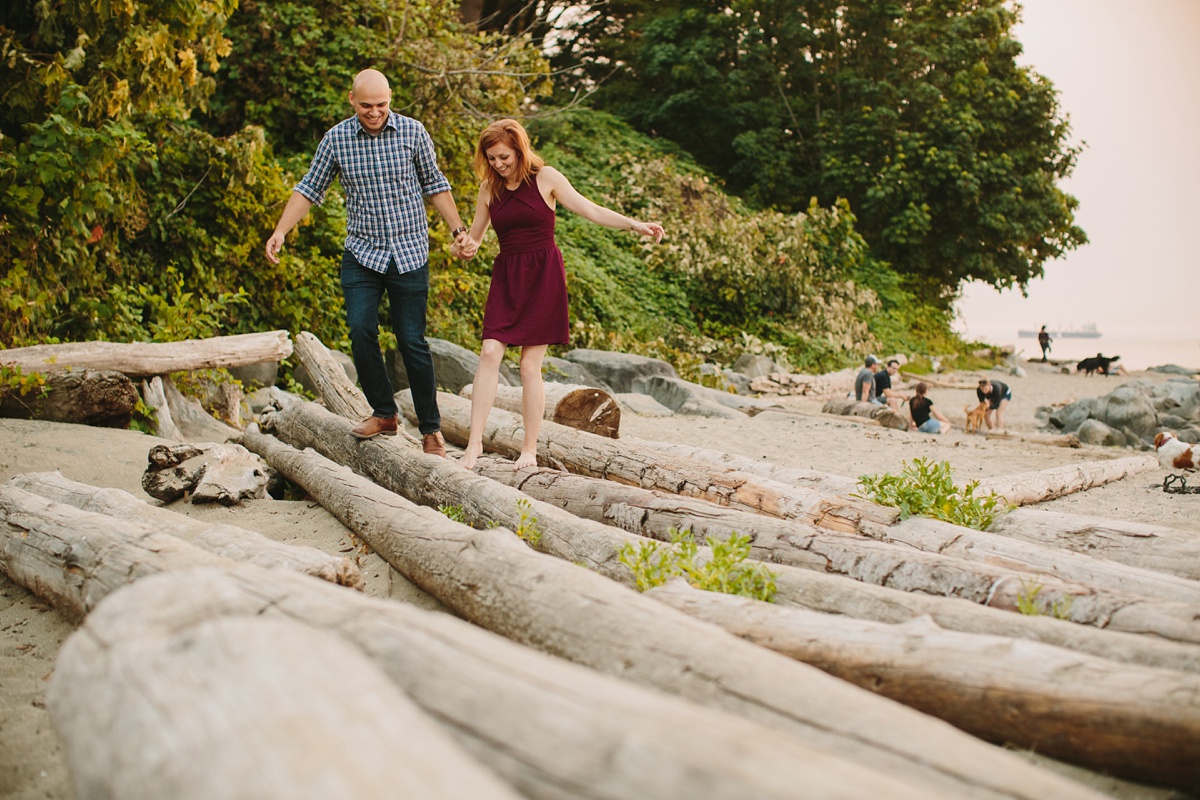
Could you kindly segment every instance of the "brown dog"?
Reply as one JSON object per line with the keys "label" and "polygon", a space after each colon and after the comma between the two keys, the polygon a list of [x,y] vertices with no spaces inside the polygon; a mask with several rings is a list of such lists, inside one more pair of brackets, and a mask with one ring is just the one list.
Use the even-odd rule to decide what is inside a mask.
{"label": "brown dog", "polygon": [[973,409],[968,406],[964,406],[964,411],[967,416],[966,428],[965,429],[967,433],[974,433],[979,431],[983,427],[988,406],[987,401],[981,403]]}

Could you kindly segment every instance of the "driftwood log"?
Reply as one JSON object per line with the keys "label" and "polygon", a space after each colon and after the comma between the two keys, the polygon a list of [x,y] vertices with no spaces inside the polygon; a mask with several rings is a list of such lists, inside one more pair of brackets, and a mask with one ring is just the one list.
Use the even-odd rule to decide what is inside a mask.
{"label": "driftwood log", "polygon": [[[615,439],[619,437],[621,413],[620,404],[609,394],[600,388],[552,382],[544,383],[545,390],[545,408],[544,419],[589,433]],[[518,414],[522,413],[522,387],[498,386],[495,402],[495,406]],[[474,385],[469,384],[460,391],[460,396],[471,399]]]}
{"label": "driftwood log", "polygon": [[[577,473],[708,500],[719,504],[787,519],[799,519],[827,529],[853,532],[869,522],[890,524],[899,517],[899,511],[855,498],[836,497],[728,469],[722,470],[697,460],[664,456],[659,450],[621,441],[617,442],[546,422],[539,435],[538,452],[539,464],[564,468]],[[520,417],[494,407],[483,430],[484,449],[511,457],[519,455],[523,434]],[[439,392],[438,399],[445,439],[461,445],[466,443],[470,425],[470,402],[455,396]],[[395,395],[404,414],[415,420],[410,392],[406,391]]]}
{"label": "driftwood log", "polygon": [[148,465],[141,479],[142,489],[153,498],[169,502],[188,495],[192,503],[215,502],[230,506],[250,499],[261,499],[267,496],[267,487],[272,477],[269,467],[258,457],[237,444],[175,444],[153,446],[148,453]]}
{"label": "driftwood log", "polygon": [[167,343],[133,343],[91,342],[41,345],[0,351],[0,364],[15,366],[28,373],[67,368],[113,370],[134,378],[143,378],[175,372],[229,367],[284,360],[292,353],[292,344],[286,330],[273,331]]}
{"label": "driftwood log", "polygon": [[[577,566],[537,554],[504,530],[476,531],[415,508],[388,491],[313,453],[297,451],[250,431],[246,442],[355,531],[400,571],[469,620],[518,640],[599,669],[762,721],[803,738],[806,742],[876,766],[919,791],[963,793],[986,797],[1092,793],[1070,782],[1050,790],[1044,773],[1007,754],[992,750],[969,736],[896,705],[866,704],[865,695],[847,692],[845,683],[824,683],[820,672],[794,671],[774,656],[703,624]],[[367,442],[361,449],[366,460],[390,455],[397,462],[419,461],[427,480],[448,484],[482,480],[439,459]],[[348,437],[348,423],[326,414],[327,419],[346,428],[337,438]],[[334,438],[333,430],[324,430],[322,439]]]}
{"label": "driftwood log", "polygon": [[[23,395],[20,390],[0,385],[0,417],[74,423],[102,427],[127,428],[138,400],[137,390],[130,378],[120,372],[102,369],[56,369],[44,371],[45,383],[42,390],[34,389]],[[0,361],[10,351],[0,351]]]}
{"label": "driftwood log", "polygon": [[318,395],[330,410],[340,415],[357,421],[371,415],[373,411],[362,392],[349,380],[344,369],[337,363],[323,343],[312,333],[305,331],[296,336],[295,349],[298,357],[318,387]]}
{"label": "driftwood log", "polygon": [[176,580],[144,580],[117,593],[98,608],[62,648],[47,695],[52,718],[62,738],[77,796],[186,800],[229,797],[292,799],[342,797],[519,798],[517,791],[484,768],[394,685],[380,668],[339,636],[289,620],[205,615],[197,610],[206,604],[180,603]]}
{"label": "driftwood log", "polygon": [[841,416],[862,417],[875,420],[885,427],[900,430],[909,430],[909,421],[888,406],[871,403],[860,402],[850,398],[831,398],[822,406],[822,412]]}
{"label": "driftwood log", "polygon": [[169,378],[163,378],[162,385],[164,394],[172,419],[184,437],[185,441],[221,443],[239,436],[241,431],[217,419],[205,410],[198,399],[184,396]]}
{"label": "driftwood log", "polygon": [[948,631],[926,617],[897,625],[847,619],[843,616],[782,607],[733,596],[695,590],[680,580],[648,592],[652,597],[735,634],[945,720],[990,742],[1014,745],[1125,778],[1188,789],[1200,787],[1200,674],[1131,666],[1043,644]]}
{"label": "driftwood log", "polygon": [[887,529],[903,545],[828,532],[793,521],[779,520],[693,500],[549,470],[524,470],[517,474],[494,459],[480,459],[480,473],[518,488],[531,496],[583,518],[612,524],[630,532],[666,541],[674,529],[690,528],[701,542],[710,536],[725,539],[735,532],[752,537],[751,556],[766,561],[830,573],[913,592],[968,599],[989,606],[1017,611],[1024,602],[1052,610],[1077,623],[1151,633],[1179,641],[1200,642],[1200,627],[1193,621],[1200,606],[1200,583],[1016,541],[917,517]]}
{"label": "driftwood log", "polygon": [[235,526],[200,521],[168,509],[151,505],[126,492],[116,489],[99,488],[67,479],[59,473],[27,473],[10,478],[9,485],[51,501],[103,516],[117,526],[124,522],[150,525],[157,532],[170,534],[210,552],[238,561],[265,567],[281,568],[312,576],[340,585],[362,590],[364,581],[358,566],[348,558],[332,555],[311,547],[279,543],[256,532]]}
{"label": "driftwood log", "polygon": [[[124,573],[127,581],[143,576],[137,586],[113,596],[98,613],[121,619],[158,611],[160,603],[143,600],[142,586],[156,581],[170,597],[162,606],[173,625],[179,609],[194,622],[223,617],[266,618],[296,621],[343,637],[373,659],[400,688],[446,725],[461,744],[527,795],[573,798],[685,797],[723,799],[792,797],[798,784],[831,798],[874,796],[919,797],[901,783],[827,751],[810,749],[786,733],[618,680],[526,648],[450,616],[370,598],[284,572],[220,561],[219,568],[188,569],[197,564],[219,565],[217,560],[184,543],[167,554],[156,541],[142,542],[111,527],[100,535],[80,530],[76,539],[48,540],[40,559],[53,568],[40,571],[35,589],[48,598],[72,597],[81,581],[95,588],[96,603],[120,586],[94,580],[93,570],[107,570],[102,552],[134,553],[140,569]],[[688,730],[693,747],[677,747],[678,730]],[[60,696],[57,681],[52,706],[73,689],[74,681],[64,684]],[[340,669],[327,670],[348,685]],[[175,756],[195,760],[193,751]]]}
{"label": "driftwood log", "polygon": [[159,376],[155,376],[142,382],[142,395],[144,403],[154,411],[154,432],[158,437],[172,441],[183,442],[186,438],[174,421],[166,395],[163,378]]}

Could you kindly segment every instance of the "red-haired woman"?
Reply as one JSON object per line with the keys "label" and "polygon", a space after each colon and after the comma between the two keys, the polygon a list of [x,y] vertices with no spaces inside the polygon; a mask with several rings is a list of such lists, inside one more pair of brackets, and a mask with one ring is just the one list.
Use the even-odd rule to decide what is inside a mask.
{"label": "red-haired woman", "polygon": [[483,450],[481,435],[497,391],[499,369],[507,346],[521,346],[520,368],[522,387],[523,445],[513,470],[536,465],[537,440],[546,402],[541,366],[548,344],[567,344],[569,336],[567,292],[563,260],[554,238],[556,203],[598,225],[631,231],[661,241],[664,232],[661,224],[636,221],[582,197],[561,172],[547,165],[533,151],[526,131],[517,120],[503,119],[489,124],[481,134],[474,157],[474,168],[481,182],[468,242],[451,246],[453,254],[461,258],[473,258],[490,223],[495,228],[501,250],[494,263],[485,311],[480,362],[474,379],[469,439],[461,464],[470,470]]}

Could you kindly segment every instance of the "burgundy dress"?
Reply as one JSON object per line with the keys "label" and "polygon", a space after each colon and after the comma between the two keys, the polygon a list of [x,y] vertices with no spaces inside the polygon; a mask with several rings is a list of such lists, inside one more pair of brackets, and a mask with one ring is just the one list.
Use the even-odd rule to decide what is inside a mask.
{"label": "burgundy dress", "polygon": [[483,339],[495,339],[508,345],[566,344],[569,338],[567,289],[563,259],[554,239],[555,213],[542,198],[535,175],[514,190],[506,189],[489,207],[490,218],[499,240],[500,252],[495,260],[484,316]]}

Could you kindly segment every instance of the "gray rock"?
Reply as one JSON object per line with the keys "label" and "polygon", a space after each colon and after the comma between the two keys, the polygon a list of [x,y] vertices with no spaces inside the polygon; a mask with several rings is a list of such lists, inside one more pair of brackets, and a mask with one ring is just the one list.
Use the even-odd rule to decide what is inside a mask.
{"label": "gray rock", "polygon": [[[1172,378],[1164,383],[1152,386],[1149,391],[1155,399],[1156,408],[1163,410],[1182,409],[1174,413],[1187,417],[1200,407],[1200,384],[1189,378]],[[1159,401],[1169,401],[1175,405],[1163,407],[1159,405]]]}
{"label": "gray rock", "polygon": [[1158,424],[1156,411],[1148,395],[1140,386],[1126,384],[1098,400],[1092,416],[1104,422],[1113,428],[1124,431],[1133,431],[1137,437],[1144,438],[1148,435],[1152,435]]}
{"label": "gray rock", "polygon": [[1191,444],[1195,444],[1200,443],[1200,426],[1192,424],[1182,428],[1174,432],[1177,437],[1182,441]]}
{"label": "gray rock", "polygon": [[1189,425],[1189,421],[1182,417],[1173,414],[1160,412],[1158,415],[1158,423],[1161,428],[1172,431],[1180,430]]}
{"label": "gray rock", "polygon": [[746,375],[728,368],[722,371],[723,376],[739,395],[752,395],[751,382],[752,379]]}
{"label": "gray rock", "polygon": [[1084,421],[1091,417],[1097,400],[1093,398],[1085,398],[1060,408],[1049,416],[1050,424],[1064,433],[1074,433]]}
{"label": "gray rock", "polygon": [[1197,370],[1185,368],[1174,364],[1158,365],[1151,367],[1146,371],[1151,371],[1168,374],[1172,374],[1190,376],[1197,374]]}
{"label": "gray rock", "polygon": [[1127,438],[1121,433],[1113,429],[1101,421],[1094,419],[1086,419],[1075,432],[1080,441],[1086,444],[1109,446],[1124,446]]}
{"label": "gray rock", "polygon": [[543,361],[542,375],[545,381],[563,383],[600,388],[610,392],[611,388],[595,376],[584,366],[563,358],[546,356]]}
{"label": "gray rock", "polygon": [[[730,392],[723,392],[677,378],[662,376],[651,376],[634,380],[633,391],[651,395],[662,404],[678,413],[683,413],[734,418],[744,413],[750,413],[778,407],[778,403],[746,397]],[[718,413],[713,407],[728,409],[732,414]]]}
{"label": "gray rock", "polygon": [[[434,338],[428,338],[434,365],[434,370],[438,386],[446,391],[456,394],[466,385],[472,383],[480,360],[479,355],[450,341]],[[386,352],[385,361],[393,389],[397,392],[410,387],[406,368],[401,355],[397,349]],[[499,375],[499,385],[519,385],[519,372],[502,363]],[[513,381],[513,372],[518,372],[517,381]]]}
{"label": "gray rock", "polygon": [[733,370],[752,379],[758,377],[766,377],[773,373],[779,373],[788,371],[768,356],[744,353],[733,363]]}
{"label": "gray rock", "polygon": [[[330,356],[341,366],[352,384],[357,384],[357,372],[351,356],[336,350],[330,349]],[[320,394],[317,385],[302,362],[293,370],[293,378],[308,391],[315,395]]]}
{"label": "gray rock", "polygon": [[640,416],[651,417],[662,417],[671,416],[675,413],[648,395],[636,393],[619,393],[613,396],[618,400],[623,409]]}
{"label": "gray rock", "polygon": [[252,391],[256,388],[273,386],[278,378],[279,361],[269,361],[256,364],[237,366],[228,368],[229,373],[236,379],[240,381],[247,392]]}
{"label": "gray rock", "polygon": [[1018,365],[1015,365],[1011,367],[1010,366],[1009,371],[1012,376],[1022,378],[1026,376],[1026,372],[1024,368]]}
{"label": "gray rock", "polygon": [[624,393],[633,391],[633,381],[637,378],[657,375],[678,378],[678,374],[672,365],[659,359],[617,352],[580,348],[565,353],[566,359],[586,367],[592,374],[612,388],[615,392]]}

